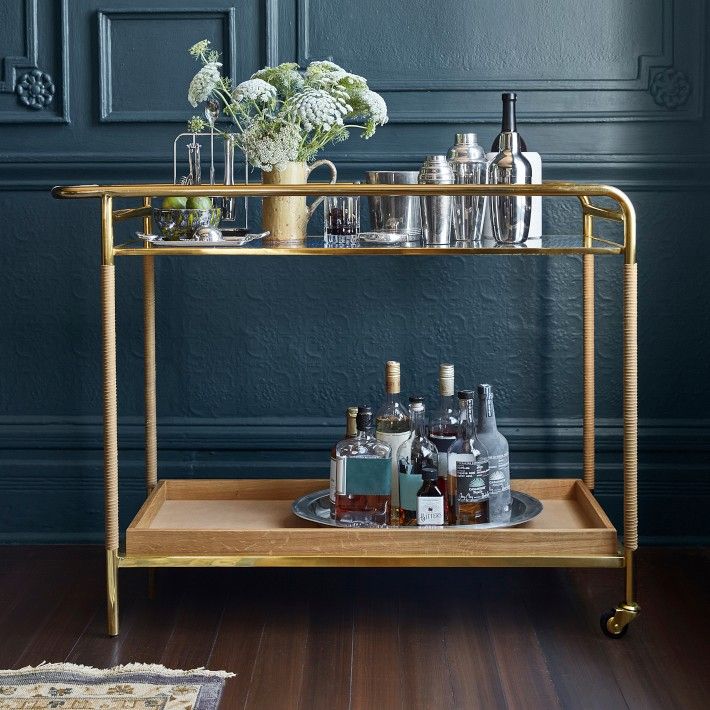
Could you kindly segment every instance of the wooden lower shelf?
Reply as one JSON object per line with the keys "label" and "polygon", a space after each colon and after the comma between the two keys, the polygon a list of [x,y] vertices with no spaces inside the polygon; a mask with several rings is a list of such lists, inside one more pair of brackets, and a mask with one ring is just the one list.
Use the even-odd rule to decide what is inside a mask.
{"label": "wooden lower shelf", "polygon": [[623,557],[618,553],[617,532],[586,486],[578,479],[514,479],[513,487],[543,500],[543,512],[531,522],[512,528],[475,530],[447,527],[441,529],[393,528],[377,529],[349,529],[320,526],[297,518],[291,511],[292,500],[306,493],[327,487],[327,480],[261,480],[165,480],[151,493],[126,532],[126,553],[119,562],[123,566],[166,566],[224,564],[343,566],[516,566],[623,566]]}

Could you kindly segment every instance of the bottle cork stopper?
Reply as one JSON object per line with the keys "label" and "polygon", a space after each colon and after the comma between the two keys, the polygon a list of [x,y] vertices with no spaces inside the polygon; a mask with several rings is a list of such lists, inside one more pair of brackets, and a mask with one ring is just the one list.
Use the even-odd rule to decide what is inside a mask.
{"label": "bottle cork stopper", "polygon": [[357,415],[358,411],[358,407],[356,406],[352,406],[347,408],[346,415],[348,417],[355,418]]}
{"label": "bottle cork stopper", "polygon": [[454,364],[441,364],[439,372],[439,391],[442,396],[452,396],[454,393]]}
{"label": "bottle cork stopper", "polygon": [[400,363],[396,361],[387,361],[385,369],[386,392],[392,394],[396,394],[400,392]]}

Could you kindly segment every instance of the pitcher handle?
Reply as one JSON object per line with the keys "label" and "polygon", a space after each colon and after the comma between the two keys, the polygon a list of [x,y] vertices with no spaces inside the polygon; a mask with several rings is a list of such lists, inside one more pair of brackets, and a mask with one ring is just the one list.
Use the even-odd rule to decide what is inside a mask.
{"label": "pitcher handle", "polygon": [[[331,177],[330,184],[335,184],[337,180],[337,170],[335,165],[330,161],[326,159],[322,159],[316,161],[307,167],[306,180],[307,180],[313,170],[320,166],[327,165],[331,172]],[[324,196],[321,196],[314,201],[308,208],[308,219],[311,218],[315,210],[324,200]]]}

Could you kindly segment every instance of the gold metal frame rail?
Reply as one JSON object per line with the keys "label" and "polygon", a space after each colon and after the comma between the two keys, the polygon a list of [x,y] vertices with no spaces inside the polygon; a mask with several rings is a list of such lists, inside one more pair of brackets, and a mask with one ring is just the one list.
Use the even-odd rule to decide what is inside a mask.
{"label": "gold metal frame rail", "polygon": [[[53,189],[52,196],[62,199],[100,198],[101,202],[101,284],[103,333],[105,521],[108,634],[118,634],[118,567],[201,566],[359,566],[554,566],[625,567],[625,595],[606,627],[618,635],[640,610],[635,601],[633,554],[638,545],[637,500],[637,304],[636,217],[632,203],[623,192],[612,186],[566,182],[548,182],[538,185],[368,185],[311,183],[306,185],[185,185],[157,184],[61,186]],[[538,253],[583,253],[584,424],[583,429],[584,482],[594,488],[594,253],[619,253],[624,255],[623,333],[624,503],[623,556],[528,556],[432,558],[426,557],[351,558],[218,556],[127,557],[118,553],[118,457],[116,379],[115,283],[114,255],[143,255],[145,357],[146,467],[146,486],[149,492],[157,483],[157,444],[155,407],[155,282],[153,258],[158,252],[148,244],[134,250],[128,246],[114,244],[113,222],[142,217],[144,230],[150,230],[151,198],[171,195],[240,197],[351,195],[521,195],[551,197],[577,197],[582,205],[584,247],[580,249],[540,249]],[[420,254],[517,253],[509,250],[453,249],[371,249],[372,255]],[[593,220],[597,218],[622,223],[624,243],[618,244],[593,236]],[[113,198],[137,198],[143,199],[142,207],[113,210]],[[259,255],[298,254],[300,249],[259,249]],[[609,198],[617,204],[616,210],[593,204],[591,198]],[[211,249],[193,248],[191,254],[215,254]],[[247,252],[244,247],[221,250],[223,254]],[[608,247],[595,250],[594,242],[606,243]]]}

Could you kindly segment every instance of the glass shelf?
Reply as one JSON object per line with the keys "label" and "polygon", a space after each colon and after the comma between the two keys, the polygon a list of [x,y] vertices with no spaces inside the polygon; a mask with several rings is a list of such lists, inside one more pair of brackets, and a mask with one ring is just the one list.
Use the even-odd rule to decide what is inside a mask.
{"label": "glass shelf", "polygon": [[583,237],[579,235],[550,235],[537,239],[531,239],[522,244],[514,245],[497,244],[492,240],[483,240],[476,243],[460,242],[446,246],[422,246],[420,241],[401,244],[386,245],[370,244],[358,241],[344,244],[325,243],[323,237],[308,237],[305,244],[275,246],[263,241],[250,242],[244,246],[211,246],[207,243],[176,247],[147,245],[138,241],[125,243],[114,247],[114,255],[119,256],[145,256],[149,251],[152,256],[193,256],[197,255],[222,256],[234,255],[247,256],[356,256],[360,255],[403,256],[444,256],[476,254],[525,255],[579,255],[583,254],[616,255],[623,253],[623,245],[595,237],[591,241],[591,246],[585,247]]}

